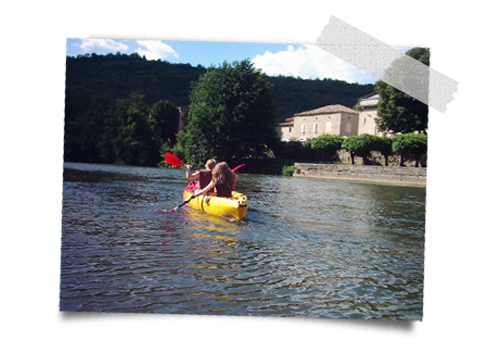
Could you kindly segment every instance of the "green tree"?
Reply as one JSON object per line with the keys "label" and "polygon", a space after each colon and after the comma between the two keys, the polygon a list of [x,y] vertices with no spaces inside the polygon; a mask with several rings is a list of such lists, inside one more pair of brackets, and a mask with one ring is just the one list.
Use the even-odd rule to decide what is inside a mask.
{"label": "green tree", "polygon": [[354,159],[356,155],[362,158],[365,165],[369,164],[368,158],[372,151],[378,149],[377,143],[378,141],[378,137],[373,135],[365,134],[361,134],[363,135],[352,136],[345,138],[343,143],[342,148],[350,153],[351,159],[351,163],[354,164]]}
{"label": "green tree", "polygon": [[[382,81],[377,81],[375,85],[375,90],[379,93],[380,97],[378,108],[378,116],[376,120],[379,130],[383,132],[406,133],[415,132],[420,132],[425,133],[428,127],[428,106],[423,103]],[[430,52],[428,48],[414,48],[405,53],[409,56],[427,65],[430,65]]]}
{"label": "green tree", "polygon": [[188,151],[187,150],[187,146],[188,134],[187,132],[182,130],[183,131],[179,131],[176,135],[176,143],[172,149],[173,153],[174,154],[181,159],[185,159],[185,160],[190,162],[190,156]]}
{"label": "green tree", "polygon": [[159,167],[166,167],[167,165],[164,158],[167,152],[171,152],[183,161],[187,163],[193,163],[190,159],[189,154],[187,150],[187,132],[182,130],[176,134],[176,140],[175,145],[171,146],[168,142],[162,142],[160,146],[159,152],[161,156],[161,160],[158,164]]}
{"label": "green tree", "polygon": [[172,144],[174,143],[176,134],[179,126],[179,111],[170,101],[161,100],[156,102],[151,109],[149,119],[150,125],[154,134],[154,139],[160,146],[163,141],[167,141]]}
{"label": "green tree", "polygon": [[153,133],[148,121],[149,107],[144,103],[142,95],[132,93],[128,99],[118,99],[116,103],[117,115],[119,130],[115,145],[117,162],[133,165],[142,165],[151,166],[156,165],[159,159],[159,148],[154,140]]}
{"label": "green tree", "polygon": [[418,167],[420,162],[421,156],[427,152],[427,134],[419,134],[409,133],[407,134],[401,134],[396,136],[393,140],[393,151],[400,155],[400,166],[404,166],[404,158],[410,156],[416,157],[415,167]]}
{"label": "green tree", "polygon": [[65,117],[65,150],[64,155],[66,161],[97,162],[111,162],[113,158],[111,129],[114,116],[113,105],[109,96],[91,91],[81,87],[66,87],[66,94]]}
{"label": "green tree", "polygon": [[283,165],[282,170],[282,175],[285,176],[293,176],[294,170],[294,165]]}
{"label": "green tree", "polygon": [[115,121],[115,113],[113,103],[107,94],[93,94],[88,110],[85,117],[80,135],[82,136],[84,144],[83,143],[84,152],[87,157],[87,162],[92,162],[111,163],[114,158],[114,151],[113,144],[116,134],[113,128]]}
{"label": "green tree", "polygon": [[85,115],[89,108],[91,99],[91,92],[82,87],[74,86],[66,86],[65,113],[64,149],[64,157],[65,161],[86,161],[83,157],[82,141],[79,137],[83,127],[81,117]]}
{"label": "green tree", "polygon": [[254,158],[263,158],[271,145],[277,141],[273,124],[274,110],[270,93],[270,86],[264,75],[253,67],[248,59],[230,64],[225,62],[219,67],[213,67],[208,69],[193,86],[190,97],[187,149],[191,158],[198,164],[202,164],[209,158],[215,157],[219,160],[230,161]]}
{"label": "green tree", "polygon": [[383,136],[381,137],[377,137],[376,140],[376,147],[377,148],[373,149],[378,151],[384,156],[385,160],[385,166],[388,166],[388,157],[392,155],[393,153],[392,142],[392,138],[386,137],[387,136]]}
{"label": "green tree", "polygon": [[341,147],[343,143],[343,137],[336,135],[323,135],[314,139],[311,144],[311,148],[315,150],[319,151],[324,154],[329,158],[329,163],[333,163],[335,157],[337,152]]}

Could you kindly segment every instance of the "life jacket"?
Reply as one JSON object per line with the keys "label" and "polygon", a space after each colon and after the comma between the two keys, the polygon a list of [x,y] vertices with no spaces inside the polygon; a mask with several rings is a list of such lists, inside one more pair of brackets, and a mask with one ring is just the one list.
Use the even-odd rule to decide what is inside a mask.
{"label": "life jacket", "polygon": [[215,186],[217,193],[217,197],[224,197],[231,198],[232,196],[232,188],[233,186],[227,184],[221,183],[216,183]]}
{"label": "life jacket", "polygon": [[199,183],[200,189],[204,189],[207,185],[208,186],[212,179],[212,175],[211,171],[207,170],[200,170],[199,173]]}

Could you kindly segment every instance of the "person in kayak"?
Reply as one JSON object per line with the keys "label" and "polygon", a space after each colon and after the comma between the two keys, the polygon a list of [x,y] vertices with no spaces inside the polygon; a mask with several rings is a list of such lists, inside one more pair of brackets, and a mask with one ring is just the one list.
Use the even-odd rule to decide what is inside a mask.
{"label": "person in kayak", "polygon": [[209,184],[205,187],[195,192],[192,198],[199,196],[208,192],[213,189],[215,189],[217,197],[223,197],[232,198],[232,190],[234,187],[237,177],[235,173],[233,173],[226,162],[221,162],[216,165],[212,172],[212,178]]}
{"label": "person in kayak", "polygon": [[211,182],[212,178],[212,172],[215,167],[216,163],[217,162],[213,159],[208,159],[205,165],[205,169],[203,170],[196,171],[196,172],[192,174],[191,171],[192,165],[187,165],[186,168],[186,178],[189,180],[194,180],[198,178],[199,180],[199,185],[200,189],[204,188]]}

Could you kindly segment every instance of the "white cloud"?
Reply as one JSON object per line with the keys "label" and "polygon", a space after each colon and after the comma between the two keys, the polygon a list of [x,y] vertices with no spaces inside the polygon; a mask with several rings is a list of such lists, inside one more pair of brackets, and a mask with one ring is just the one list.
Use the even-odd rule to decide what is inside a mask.
{"label": "white cloud", "polygon": [[260,69],[268,75],[273,76],[281,75],[286,76],[300,77],[304,79],[329,78],[352,82],[367,83],[375,81],[373,77],[360,70],[314,45],[304,45],[296,47],[289,45],[286,50],[274,53],[267,51],[262,55],[257,55],[252,61],[255,67]]}
{"label": "white cloud", "polygon": [[96,49],[105,49],[113,51],[125,51],[129,48],[127,45],[118,41],[106,39],[83,39],[79,47],[86,51],[90,51]]}
{"label": "white cloud", "polygon": [[170,46],[166,44],[161,41],[143,40],[138,40],[137,42],[140,47],[136,51],[139,55],[144,56],[149,60],[155,60],[164,59],[170,57],[174,58],[178,58],[179,54]]}

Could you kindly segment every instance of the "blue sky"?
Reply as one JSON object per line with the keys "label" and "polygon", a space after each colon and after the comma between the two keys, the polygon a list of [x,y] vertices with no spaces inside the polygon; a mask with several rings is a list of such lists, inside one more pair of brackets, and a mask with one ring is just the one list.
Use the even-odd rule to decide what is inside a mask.
{"label": "blue sky", "polygon": [[210,42],[193,42],[149,40],[120,40],[98,39],[67,39],[67,55],[72,56],[89,53],[104,54],[118,52],[128,54],[135,52],[145,56],[149,60],[162,60],[174,63],[188,63],[194,66],[201,65],[206,67],[212,65],[218,65],[225,61],[230,62],[249,58],[254,65],[270,76],[284,75],[312,79],[330,78],[363,84],[374,83],[376,79],[353,66],[328,53],[314,45],[286,44],[234,43]]}

